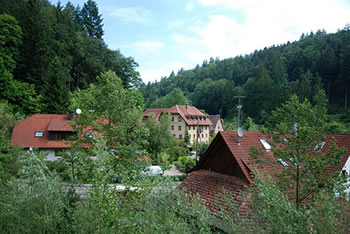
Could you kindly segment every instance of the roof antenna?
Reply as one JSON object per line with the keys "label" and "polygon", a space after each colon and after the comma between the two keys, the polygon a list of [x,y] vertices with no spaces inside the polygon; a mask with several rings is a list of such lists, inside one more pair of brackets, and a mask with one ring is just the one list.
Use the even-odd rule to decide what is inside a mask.
{"label": "roof antenna", "polygon": [[237,130],[238,139],[237,141],[239,145],[240,143],[240,137],[241,139],[244,135],[244,132],[242,128],[240,126],[240,112],[242,107],[241,102],[241,98],[245,98],[245,96],[234,96],[234,98],[238,98],[238,102],[239,102],[237,107],[238,111],[237,126],[238,127]]}

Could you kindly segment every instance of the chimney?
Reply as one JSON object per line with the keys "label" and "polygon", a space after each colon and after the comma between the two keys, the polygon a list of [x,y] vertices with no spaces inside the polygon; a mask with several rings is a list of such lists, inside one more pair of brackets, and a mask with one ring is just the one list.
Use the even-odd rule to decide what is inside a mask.
{"label": "chimney", "polygon": [[73,112],[69,112],[68,116],[68,120],[72,120],[74,116],[74,113]]}

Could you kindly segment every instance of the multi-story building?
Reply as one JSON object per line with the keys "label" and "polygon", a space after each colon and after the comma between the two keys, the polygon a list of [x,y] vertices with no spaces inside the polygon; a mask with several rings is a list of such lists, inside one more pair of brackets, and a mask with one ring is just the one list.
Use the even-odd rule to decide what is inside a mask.
{"label": "multi-story building", "polygon": [[212,124],[207,115],[206,115],[193,106],[185,105],[176,105],[170,108],[148,108],[144,113],[144,119],[146,119],[153,116],[154,118],[159,119],[162,114],[167,113],[171,114],[171,133],[175,139],[182,140],[185,138],[186,131],[188,133],[191,145],[197,141],[203,143],[209,143],[210,134],[209,133],[209,129]]}

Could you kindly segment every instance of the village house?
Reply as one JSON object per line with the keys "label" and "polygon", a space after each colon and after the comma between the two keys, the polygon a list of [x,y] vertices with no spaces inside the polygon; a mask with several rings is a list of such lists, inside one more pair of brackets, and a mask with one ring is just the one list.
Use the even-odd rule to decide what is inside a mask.
{"label": "village house", "polygon": [[[71,124],[74,116],[72,113],[67,115],[61,114],[35,114],[27,118],[19,123],[14,127],[11,139],[11,143],[16,146],[24,147],[24,149],[30,150],[34,148],[38,149],[42,153],[47,154],[46,160],[50,160],[52,161],[58,159],[57,155],[60,151],[69,149],[71,146],[67,142],[70,136],[76,133],[75,132]],[[93,135],[92,130],[84,129],[84,134],[87,136]]]}
{"label": "village house", "polygon": [[212,123],[212,125],[210,125],[210,136],[214,135],[212,134],[216,134],[220,131],[224,131],[222,121],[220,115],[210,115],[208,116],[210,120]]}
{"label": "village house", "polygon": [[190,140],[190,144],[194,144],[197,139],[199,143],[209,143],[210,134],[209,129],[212,123],[208,117],[203,113],[193,106],[185,105],[176,105],[170,108],[149,108],[145,110],[143,119],[146,120],[149,118],[154,118],[158,120],[162,114],[169,113],[171,116],[171,133],[174,138],[179,140],[183,140],[187,131]]}
{"label": "village house", "polygon": [[[246,187],[253,185],[253,174],[256,172],[272,175],[280,173],[288,164],[281,160],[276,162],[270,147],[267,136],[259,132],[246,132],[242,138],[238,137],[237,132],[220,131],[215,138],[197,164],[189,172],[189,176],[184,180],[180,186],[187,194],[199,194],[203,203],[207,206],[209,210],[215,213],[221,208],[216,204],[224,204],[224,201],[218,195],[223,193],[223,187],[226,191],[231,193],[236,204],[239,208],[239,212],[242,216],[247,214],[247,204],[242,195],[246,191]],[[320,146],[317,150],[325,152],[331,147],[333,137],[336,141],[337,146],[346,148],[346,152],[341,160],[341,170],[336,166],[329,168],[326,173],[329,174],[338,173],[346,173],[350,174],[350,134],[327,134],[325,142],[321,142]],[[272,163],[266,163],[262,166],[250,157],[249,150],[252,145],[263,150],[262,160]]]}

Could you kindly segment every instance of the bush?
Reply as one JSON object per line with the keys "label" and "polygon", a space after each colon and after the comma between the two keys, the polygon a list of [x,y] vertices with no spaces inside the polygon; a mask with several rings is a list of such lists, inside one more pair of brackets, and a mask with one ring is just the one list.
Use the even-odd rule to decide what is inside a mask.
{"label": "bush", "polygon": [[185,172],[189,170],[194,167],[194,166],[196,162],[195,160],[190,158],[190,157],[185,156],[183,157],[179,157],[177,163],[177,165],[181,171]]}
{"label": "bush", "polygon": [[170,148],[169,148],[168,152],[170,156],[170,162],[172,162],[177,161],[179,157],[186,156],[187,154],[187,149],[184,147],[178,146],[174,146]]}

